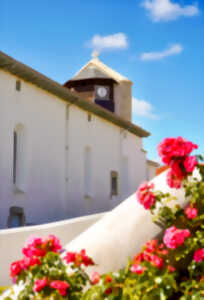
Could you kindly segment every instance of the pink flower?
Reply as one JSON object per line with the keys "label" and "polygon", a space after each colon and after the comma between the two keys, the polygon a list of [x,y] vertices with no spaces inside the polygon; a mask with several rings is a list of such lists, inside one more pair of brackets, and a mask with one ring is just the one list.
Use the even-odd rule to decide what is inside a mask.
{"label": "pink flower", "polygon": [[181,168],[182,162],[182,160],[172,160],[170,164],[171,171],[176,177],[180,178],[184,177],[184,174]]}
{"label": "pink flower", "polygon": [[138,264],[133,264],[130,269],[131,271],[131,272],[135,273],[139,275],[143,273],[144,273],[144,272],[146,269],[147,268]]}
{"label": "pink flower", "polygon": [[173,266],[169,265],[168,264],[167,268],[170,273],[174,272],[176,270]]}
{"label": "pink flower", "polygon": [[39,259],[36,257],[37,258],[29,257],[24,257],[23,259],[15,262],[11,264],[10,269],[10,276],[13,277],[17,276],[21,271],[26,269],[31,266],[33,266],[37,264],[39,264],[41,263]]}
{"label": "pink flower", "polygon": [[187,141],[181,137],[175,138],[166,138],[159,144],[158,149],[159,154],[164,164],[170,166],[170,170],[167,175],[167,181],[168,185],[172,188],[177,188],[177,189],[181,187],[182,182],[187,175],[193,171],[198,162],[194,156],[188,156],[193,150],[198,148],[198,146],[189,141]]}
{"label": "pink flower", "polygon": [[188,155],[193,151],[193,150],[198,148],[198,145],[195,144],[189,141],[185,142],[185,154]]}
{"label": "pink flower", "polygon": [[157,240],[151,240],[147,242],[145,246],[145,250],[150,253],[154,252],[155,250],[156,252],[157,244]]}
{"label": "pink flower", "polygon": [[189,204],[184,211],[188,219],[193,219],[197,217],[198,213],[198,209],[194,207],[191,207]]}
{"label": "pink flower", "polygon": [[21,260],[13,262],[10,266],[10,276],[13,277],[14,277],[20,274],[21,271],[25,269],[24,263],[23,260]]}
{"label": "pink flower", "polygon": [[60,251],[62,249],[59,239],[53,235],[49,235],[48,238],[44,239],[40,238],[42,237],[32,236],[27,240],[26,245],[23,249],[22,251],[25,256],[28,257],[43,257],[49,251],[56,252],[56,253]]}
{"label": "pink flower", "polygon": [[204,248],[200,248],[202,249],[198,249],[195,251],[193,259],[198,263],[204,260]]}
{"label": "pink flower", "polygon": [[49,235],[47,239],[45,241],[46,244],[48,244],[48,247],[50,251],[58,253],[56,252],[59,252],[62,248],[62,247],[60,243],[60,240],[54,235]]}
{"label": "pink flower", "polygon": [[94,265],[94,263],[92,259],[88,256],[87,257],[85,249],[82,249],[79,253],[75,252],[67,252],[64,258],[67,264],[72,263],[77,264],[75,265],[80,266],[82,264],[86,266],[93,265]]}
{"label": "pink flower", "polygon": [[91,282],[93,285],[97,284],[100,280],[100,274],[99,273],[95,271],[95,272],[92,273],[91,278]]}
{"label": "pink flower", "polygon": [[151,264],[156,267],[160,269],[161,268],[163,267],[163,260],[159,257],[156,255],[151,255],[150,259],[151,257]]}
{"label": "pink flower", "polygon": [[51,288],[58,290],[58,291],[63,297],[66,296],[67,292],[67,290],[70,286],[67,282],[58,280],[55,280],[51,282],[50,285]]}
{"label": "pink flower", "polygon": [[17,277],[13,277],[12,279],[12,283],[15,284],[16,284],[17,280]]}
{"label": "pink flower", "polygon": [[45,255],[46,254],[46,250],[44,249],[42,249],[43,243],[44,245],[44,240],[42,238],[34,236],[32,236],[27,240],[26,245],[22,250],[22,252],[25,256],[30,257],[36,256],[40,257]]}
{"label": "pink flower", "polygon": [[187,172],[189,173],[193,172],[194,168],[197,166],[198,162],[195,156],[187,156],[184,161],[184,166]]}
{"label": "pink flower", "polygon": [[172,159],[175,159],[182,158],[185,156],[189,155],[193,150],[198,148],[198,146],[189,141],[187,141],[183,138],[182,137],[178,137],[176,138],[167,138],[162,141],[158,146],[158,151],[159,155],[162,159],[163,163],[169,165]]}
{"label": "pink flower", "polygon": [[46,278],[44,277],[43,279],[39,279],[34,282],[34,289],[33,287],[34,292],[38,292],[42,290],[44,287],[48,285],[48,282]]}
{"label": "pink flower", "polygon": [[169,164],[171,160],[173,147],[174,139],[172,138],[165,138],[158,146],[158,153],[161,158],[163,162],[164,163],[168,165]]}
{"label": "pink flower", "polygon": [[171,169],[167,174],[167,185],[168,183],[169,187],[179,189],[181,187],[183,179],[185,178],[183,177],[178,177]]}
{"label": "pink flower", "polygon": [[190,231],[187,229],[178,229],[174,226],[169,227],[171,228],[166,229],[163,240],[165,245],[168,247],[166,248],[175,249],[183,244],[185,239],[191,235]]}
{"label": "pink flower", "polygon": [[144,255],[144,253],[140,253],[136,255],[133,259],[134,262],[136,263],[140,263],[144,261],[145,260]]}
{"label": "pink flower", "polygon": [[32,235],[27,239],[26,243],[26,247],[33,247],[35,248],[41,246],[44,242],[44,240],[40,237],[33,235]]}
{"label": "pink flower", "polygon": [[67,252],[64,258],[64,260],[65,260],[67,264],[72,263],[74,263],[75,262],[77,253],[73,252]]}
{"label": "pink flower", "polygon": [[82,260],[82,264],[84,264],[86,266],[94,265],[94,263],[92,259],[86,255],[86,253],[85,249],[82,249],[80,253]]}
{"label": "pink flower", "polygon": [[140,185],[136,194],[138,201],[143,205],[146,210],[150,209],[151,207],[155,202],[155,196],[152,190],[154,188],[154,184],[149,184],[146,182],[144,182],[144,183]]}
{"label": "pink flower", "polygon": [[41,264],[41,263],[38,257],[24,257],[23,261],[25,268],[29,268],[28,267],[37,265]]}

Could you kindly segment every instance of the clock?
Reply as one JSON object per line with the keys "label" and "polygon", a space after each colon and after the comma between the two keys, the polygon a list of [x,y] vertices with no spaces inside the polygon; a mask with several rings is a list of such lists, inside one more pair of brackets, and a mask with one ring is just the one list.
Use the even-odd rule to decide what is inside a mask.
{"label": "clock", "polygon": [[96,86],[96,94],[97,98],[105,100],[108,100],[109,98],[109,87],[105,86]]}

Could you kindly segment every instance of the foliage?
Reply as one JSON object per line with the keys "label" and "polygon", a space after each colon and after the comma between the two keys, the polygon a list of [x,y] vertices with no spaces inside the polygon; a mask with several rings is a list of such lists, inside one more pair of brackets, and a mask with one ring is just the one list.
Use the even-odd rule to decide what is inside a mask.
{"label": "foliage", "polygon": [[[148,241],[140,253],[133,258],[128,260],[126,267],[121,270],[100,275],[96,271],[89,277],[84,268],[95,263],[86,254],[85,249],[78,253],[70,252],[66,253],[63,260],[60,254],[62,250],[58,239],[52,235],[46,239],[36,238],[29,240],[23,249],[24,259],[11,264],[11,276],[18,285],[23,284],[23,288],[18,297],[19,300],[36,299],[67,299],[98,300],[102,299],[111,300],[186,300],[197,300],[204,299],[204,167],[198,162],[202,160],[202,156],[191,156],[191,152],[198,146],[179,137],[166,139],[159,145],[158,150],[163,162],[169,167],[167,178],[167,184],[172,188],[184,188],[186,199],[188,203],[187,207],[183,208],[176,202],[176,198],[167,193],[155,190],[154,184],[144,183],[138,188],[137,197],[139,202],[152,213],[154,222],[163,228],[160,239]],[[197,167],[201,178],[193,178],[192,173]],[[169,205],[170,201],[174,204]]]}
{"label": "foliage", "polygon": [[[66,298],[72,300],[80,299],[83,292],[83,289],[90,280],[84,269],[84,266],[94,265],[92,259],[87,256],[85,250],[83,250],[79,253],[75,253],[69,252],[65,254],[63,260],[61,256],[62,249],[58,239],[52,235],[45,239],[32,236],[27,242],[22,251],[24,255],[24,258],[11,264],[10,271],[10,275],[15,283],[21,286],[23,285],[23,289],[18,293],[18,300],[37,299],[54,299],[58,300]],[[11,291],[10,295],[4,299],[8,300],[12,299],[14,291]],[[69,263],[69,273],[67,270]]]}

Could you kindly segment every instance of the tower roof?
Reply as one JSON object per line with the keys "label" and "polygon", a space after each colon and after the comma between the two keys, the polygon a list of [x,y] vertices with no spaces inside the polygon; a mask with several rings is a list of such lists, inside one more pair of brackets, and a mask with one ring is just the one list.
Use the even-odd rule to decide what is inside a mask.
{"label": "tower roof", "polygon": [[132,83],[131,81],[122,75],[112,69],[106,65],[100,60],[96,54],[94,54],[92,59],[74,75],[69,81],[80,80],[84,79],[99,78],[112,79],[119,83],[123,81],[129,82]]}
{"label": "tower roof", "polygon": [[112,79],[112,78],[103,72],[98,69],[93,65],[91,65],[86,68],[85,68],[71,78],[71,81],[76,80],[91,79],[93,78]]}

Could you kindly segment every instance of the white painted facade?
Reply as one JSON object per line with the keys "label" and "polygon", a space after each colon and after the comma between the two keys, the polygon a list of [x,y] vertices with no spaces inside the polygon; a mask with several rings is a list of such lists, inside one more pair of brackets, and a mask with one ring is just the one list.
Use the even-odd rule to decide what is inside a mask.
{"label": "white painted facade", "polygon": [[[9,214],[9,208],[15,206],[24,208],[26,223],[39,224],[62,219],[101,212],[110,210],[135,191],[141,181],[147,179],[146,162],[146,155],[142,148],[142,139],[134,134],[102,118],[92,114],[88,121],[88,112],[73,104],[69,105],[63,100],[30,83],[21,80],[21,91],[16,91],[16,83],[17,77],[0,69],[0,203],[0,228],[6,228]],[[13,177],[14,160],[13,156],[14,150],[14,133],[15,129],[21,129],[22,139],[21,150],[23,154],[18,159],[16,169],[17,177],[15,183]],[[111,197],[111,170],[118,173],[118,195]],[[91,171],[86,171],[85,154],[86,149],[89,149],[89,161],[87,165],[91,167]],[[90,174],[90,179],[84,179],[84,174]],[[89,187],[87,192],[87,183]]]}
{"label": "white painted facade", "polygon": [[147,163],[147,181],[148,181],[155,177],[156,175],[156,170],[159,166],[159,163],[153,162],[155,161],[147,160],[146,165]]}

